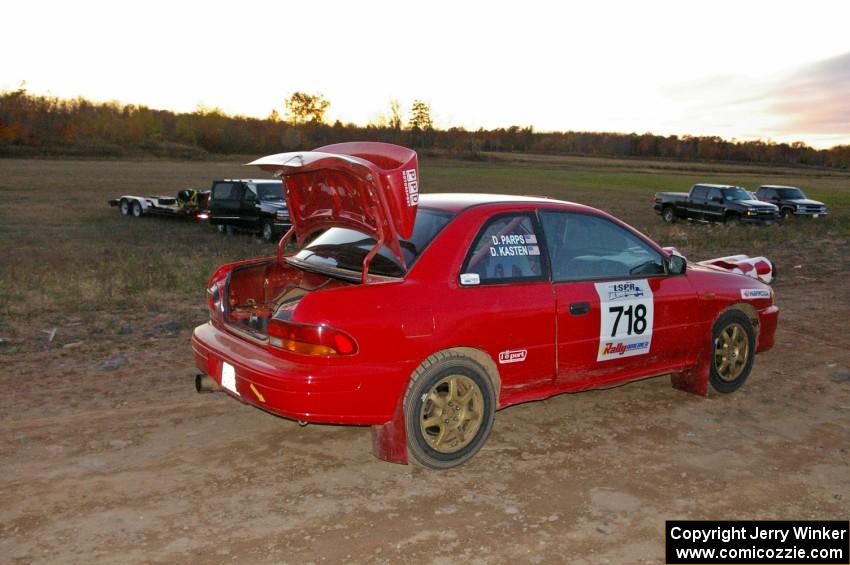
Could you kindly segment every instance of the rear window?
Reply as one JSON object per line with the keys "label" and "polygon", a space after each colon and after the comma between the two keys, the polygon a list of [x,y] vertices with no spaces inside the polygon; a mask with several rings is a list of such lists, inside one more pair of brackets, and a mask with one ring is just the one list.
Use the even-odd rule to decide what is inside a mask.
{"label": "rear window", "polygon": [[[344,228],[334,227],[327,230],[297,253],[293,258],[295,262],[318,268],[350,270],[359,273],[362,269],[363,261],[376,243],[374,239],[356,231]],[[412,266],[423,251],[452,218],[452,214],[419,208],[417,213],[412,236],[407,240],[399,241],[408,267]],[[397,259],[384,245],[371,261],[369,270],[371,274],[394,277],[401,277],[406,273]]]}
{"label": "rear window", "polygon": [[218,200],[237,200],[240,198],[239,191],[235,183],[227,182],[215,183],[212,192],[212,198]]}

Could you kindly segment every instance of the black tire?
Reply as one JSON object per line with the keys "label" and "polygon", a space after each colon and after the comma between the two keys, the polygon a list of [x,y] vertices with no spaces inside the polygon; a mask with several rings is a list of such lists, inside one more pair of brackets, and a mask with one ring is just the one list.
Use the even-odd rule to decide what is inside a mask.
{"label": "black tire", "polygon": [[121,215],[126,216],[130,215],[130,205],[128,201],[124,199],[122,199],[119,204],[119,208]]}
{"label": "black tire", "polygon": [[236,232],[233,226],[229,224],[217,224],[216,228],[221,234],[229,236],[233,235]]}
{"label": "black tire", "polygon": [[747,379],[752,369],[755,355],[755,334],[751,321],[745,313],[739,310],[729,310],[720,316],[713,326],[712,331],[712,354],[710,376],[709,382],[715,391],[726,394],[734,392],[742,386]]}
{"label": "black tire", "polygon": [[783,221],[786,221],[791,220],[794,218],[794,214],[792,209],[786,207],[781,210],[781,217]]}
{"label": "black tire", "polygon": [[662,209],[662,218],[666,223],[671,224],[675,222],[676,218],[674,210],[671,206],[667,206]]}
{"label": "black tire", "polygon": [[727,225],[736,226],[741,225],[741,216],[735,213],[731,213],[726,215],[724,220]]}
{"label": "black tire", "polygon": [[272,242],[274,239],[274,228],[272,222],[268,220],[263,220],[262,223],[260,236],[261,234],[262,239],[268,242]]}
{"label": "black tire", "polygon": [[[496,404],[496,397],[492,383],[483,367],[471,358],[452,352],[441,352],[427,358],[412,375],[404,399],[404,412],[409,459],[424,467],[432,469],[448,469],[463,463],[475,455],[487,440],[492,429]],[[425,425],[430,420],[436,421],[434,425]],[[436,399],[442,399],[443,405],[437,404]]]}
{"label": "black tire", "polygon": [[140,203],[138,201],[134,201],[131,208],[132,210],[132,215],[137,218],[141,217],[143,213],[142,207]]}

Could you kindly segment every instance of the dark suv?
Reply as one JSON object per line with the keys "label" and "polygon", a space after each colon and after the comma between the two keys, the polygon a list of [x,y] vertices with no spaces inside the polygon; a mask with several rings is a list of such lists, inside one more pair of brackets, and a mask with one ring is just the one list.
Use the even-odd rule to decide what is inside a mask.
{"label": "dark suv", "polygon": [[756,197],[760,200],[772,203],[780,208],[780,212],[783,219],[804,216],[815,218],[827,215],[827,208],[824,203],[807,198],[800,188],[791,186],[775,185],[761,185],[756,193]]}
{"label": "dark suv", "polygon": [[235,179],[215,180],[212,186],[208,209],[210,223],[217,226],[221,232],[231,233],[235,230],[249,231],[257,234],[267,241],[275,241],[292,226],[284,196],[282,181],[263,179],[257,180]]}

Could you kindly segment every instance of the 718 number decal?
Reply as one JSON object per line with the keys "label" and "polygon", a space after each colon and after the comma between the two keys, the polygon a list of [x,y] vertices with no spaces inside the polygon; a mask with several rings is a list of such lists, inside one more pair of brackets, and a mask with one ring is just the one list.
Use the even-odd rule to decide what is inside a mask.
{"label": "718 number decal", "polygon": [[594,284],[600,300],[600,337],[597,358],[599,362],[649,353],[651,344],[654,308],[654,297],[648,281],[644,280],[618,281]]}
{"label": "718 number decal", "polygon": [[616,337],[619,324],[622,316],[625,316],[627,320],[627,327],[626,334],[642,334],[646,331],[647,323],[646,317],[647,309],[643,303],[626,307],[622,306],[609,306],[609,312],[616,312],[617,314],[610,337]]}

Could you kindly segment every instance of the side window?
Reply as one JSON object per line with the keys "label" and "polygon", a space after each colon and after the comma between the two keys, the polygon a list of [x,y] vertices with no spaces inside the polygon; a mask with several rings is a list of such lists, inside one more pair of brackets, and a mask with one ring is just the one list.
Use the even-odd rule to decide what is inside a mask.
{"label": "side window", "polygon": [[257,199],[256,188],[252,185],[245,185],[245,190],[243,196],[243,201],[248,202],[255,202]]}
{"label": "side window", "polygon": [[704,200],[706,198],[707,188],[702,186],[695,186],[692,191],[692,199]]}
{"label": "side window", "polygon": [[466,259],[461,277],[461,284],[493,284],[509,282],[524,282],[545,279],[544,268],[532,217],[526,214],[495,217],[488,221],[479,233]]}
{"label": "side window", "polygon": [[554,281],[559,282],[619,278],[643,277],[665,274],[663,256],[632,233],[607,219],[586,214],[563,212],[542,211],[541,215]]}
{"label": "side window", "polygon": [[707,199],[709,202],[713,202],[715,197],[716,198],[720,198],[721,201],[722,199],[722,194],[719,189],[713,188],[708,192]]}
{"label": "side window", "polygon": [[238,199],[238,189],[236,189],[235,184],[230,182],[225,182],[221,183],[216,183],[213,188],[212,193],[212,198],[216,200],[229,200]]}

